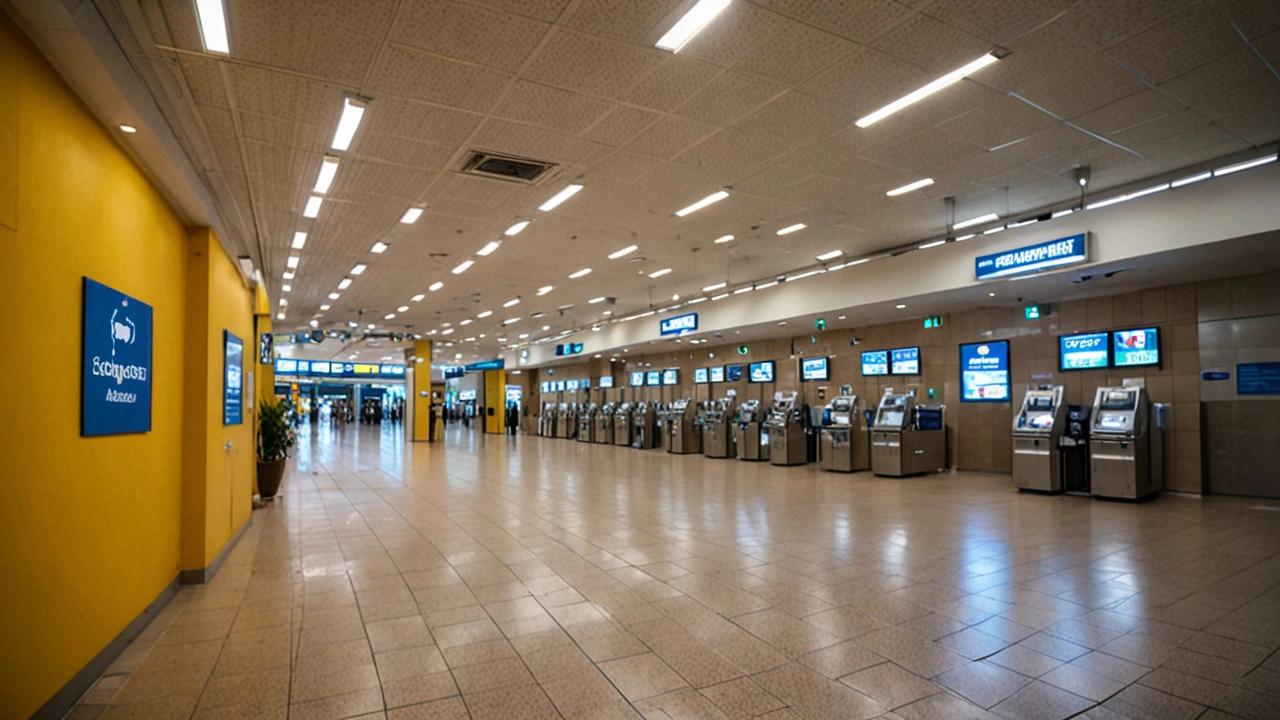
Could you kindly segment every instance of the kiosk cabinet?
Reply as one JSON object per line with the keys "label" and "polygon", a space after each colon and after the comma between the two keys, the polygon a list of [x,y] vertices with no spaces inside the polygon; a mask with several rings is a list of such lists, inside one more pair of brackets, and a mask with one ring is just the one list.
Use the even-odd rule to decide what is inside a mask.
{"label": "kiosk cabinet", "polygon": [[779,391],[775,393],[774,400],[764,423],[764,432],[767,433],[771,464],[784,466],[803,464],[807,462],[806,438],[800,415],[800,410],[796,405],[797,393],[793,391],[788,393]]}
{"label": "kiosk cabinet", "polygon": [[887,388],[878,407],[872,431],[871,469],[875,475],[898,477],[935,471],[946,466],[946,443],[945,406],[917,406],[914,402],[914,393],[894,393],[893,388]]}
{"label": "kiosk cabinet", "polygon": [[734,429],[732,421],[732,400],[727,397],[713,402],[704,414],[702,426],[702,436],[703,452],[706,457],[717,458],[730,458],[735,456]]}
{"label": "kiosk cabinet", "polygon": [[617,405],[613,420],[613,444],[620,446],[631,446],[633,439],[633,405],[628,402],[622,402]]}
{"label": "kiosk cabinet", "polygon": [[1012,474],[1016,489],[1056,493],[1063,489],[1061,473],[1060,440],[1067,424],[1065,419],[1067,406],[1064,400],[1064,387],[1060,385],[1027,385],[1021,407],[1014,417],[1012,425],[1013,445]]}
{"label": "kiosk cabinet", "polygon": [[578,423],[577,438],[578,442],[595,442],[594,436],[596,427],[595,423],[598,406],[596,403],[588,403],[583,408],[578,416]]}
{"label": "kiosk cabinet", "polygon": [[667,415],[668,452],[678,454],[698,453],[702,451],[702,439],[697,420],[697,408],[691,398],[682,398],[673,402]]}
{"label": "kiosk cabinet", "polygon": [[842,395],[833,399],[824,409],[819,439],[820,445],[819,461],[821,469],[838,472],[854,472],[868,470],[870,463],[870,440],[866,425],[859,408],[857,395]]}
{"label": "kiosk cabinet", "polygon": [[559,406],[557,418],[556,437],[567,439],[571,439],[576,435],[577,429],[577,416],[575,404],[561,403]]}
{"label": "kiosk cabinet", "polygon": [[595,429],[594,442],[602,444],[613,444],[613,439],[615,404],[610,402],[602,405],[597,413],[595,421]]}
{"label": "kiosk cabinet", "polygon": [[631,447],[639,449],[652,449],[658,447],[660,443],[657,431],[656,410],[655,403],[641,402],[634,407],[632,413],[632,424],[633,430]]}
{"label": "kiosk cabinet", "polygon": [[1136,500],[1162,489],[1161,434],[1158,428],[1153,428],[1151,405],[1144,386],[1126,385],[1121,387],[1100,387],[1096,389],[1090,438],[1091,489],[1095,497]]}
{"label": "kiosk cabinet", "polygon": [[737,456],[739,460],[754,461],[768,460],[770,451],[767,434],[762,431],[762,419],[758,400],[749,399],[738,406],[733,433]]}
{"label": "kiosk cabinet", "polygon": [[545,402],[542,407],[542,411],[539,417],[539,426],[538,424],[539,435],[543,437],[554,437],[556,424],[556,405],[552,402]]}

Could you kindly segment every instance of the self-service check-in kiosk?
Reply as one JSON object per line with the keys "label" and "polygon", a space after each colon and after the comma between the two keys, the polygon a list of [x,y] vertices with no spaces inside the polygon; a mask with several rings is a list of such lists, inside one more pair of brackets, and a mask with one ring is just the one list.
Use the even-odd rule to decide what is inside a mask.
{"label": "self-service check-in kiosk", "polygon": [[1022,405],[1014,417],[1012,425],[1013,447],[1012,470],[1013,481],[1016,489],[1044,492],[1059,492],[1063,489],[1061,473],[1060,439],[1067,425],[1066,418],[1067,406],[1064,400],[1064,387],[1060,385],[1029,385],[1025,389]]}
{"label": "self-service check-in kiosk", "polygon": [[1138,381],[1125,380],[1125,386],[1096,388],[1090,437],[1091,493],[1096,497],[1136,500],[1162,489],[1163,479],[1162,444],[1162,428],[1168,427],[1168,405],[1162,406],[1154,413],[1144,386]]}
{"label": "self-service check-in kiosk", "polygon": [[866,471],[870,464],[870,438],[857,396],[852,394],[850,386],[842,386],[841,395],[833,399],[824,409],[820,431],[819,460],[821,468],[828,471],[845,472]]}
{"label": "self-service check-in kiosk", "polygon": [[787,392],[777,391],[767,417],[763,425],[763,432],[767,433],[771,464],[777,465],[795,465],[807,463],[806,438],[800,415],[800,410],[796,403],[797,395],[795,391]]}
{"label": "self-service check-in kiosk", "polygon": [[555,437],[556,413],[556,404],[552,402],[545,402],[542,407],[542,411],[539,417],[539,435],[543,437]]}
{"label": "self-service check-in kiosk", "polygon": [[581,410],[578,416],[578,427],[577,438],[578,442],[595,442],[596,420],[596,415],[599,409],[597,403],[587,403]]}
{"label": "self-service check-in kiosk", "polygon": [[706,457],[717,458],[730,458],[735,456],[734,425],[732,421],[732,398],[722,398],[711,403],[705,412],[702,425],[702,436],[703,452]]}
{"label": "self-service check-in kiosk", "polygon": [[558,408],[557,419],[556,436],[560,438],[571,439],[576,435],[577,429],[576,409],[575,405],[568,403],[561,403]]}
{"label": "self-service check-in kiosk", "polygon": [[617,405],[613,420],[613,441],[616,446],[630,446],[633,440],[633,424],[632,420],[634,408],[633,404],[628,402],[622,402]]}
{"label": "self-service check-in kiosk", "polygon": [[600,407],[595,418],[595,434],[593,438],[594,442],[602,444],[613,444],[614,416],[616,408],[615,403],[607,402]]}
{"label": "self-service check-in kiosk", "polygon": [[668,452],[676,454],[685,454],[702,452],[702,439],[699,425],[697,421],[697,407],[691,398],[682,398],[673,402],[667,415]]}
{"label": "self-service check-in kiosk", "polygon": [[759,401],[755,399],[749,399],[738,406],[733,429],[734,442],[738,459],[750,461],[769,460],[770,452],[767,433],[763,431],[762,425],[763,421]]}
{"label": "self-service check-in kiosk", "polygon": [[640,402],[632,410],[632,424],[633,430],[631,447],[638,449],[652,449],[659,446],[659,441],[656,415],[657,411],[656,403]]}
{"label": "self-service check-in kiosk", "polygon": [[651,403],[654,409],[655,421],[655,431],[653,448],[663,448],[667,441],[667,421],[670,408],[668,405],[661,403]]}
{"label": "self-service check-in kiosk", "polygon": [[871,470],[877,475],[898,477],[934,471],[946,467],[946,441],[945,406],[915,405],[914,392],[895,393],[893,388],[886,388],[877,410],[872,430]]}

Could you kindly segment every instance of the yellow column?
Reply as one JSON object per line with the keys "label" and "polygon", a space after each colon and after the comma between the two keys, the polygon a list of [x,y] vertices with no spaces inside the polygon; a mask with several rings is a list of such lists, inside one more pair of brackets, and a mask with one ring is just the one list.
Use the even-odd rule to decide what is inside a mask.
{"label": "yellow column", "polygon": [[430,441],[431,411],[431,377],[430,372],[432,353],[432,340],[417,340],[414,344],[413,355],[410,361],[414,368],[414,397],[407,399],[413,403],[414,417],[412,440],[422,442]]}
{"label": "yellow column", "polygon": [[488,370],[484,372],[485,396],[485,432],[493,434],[504,434],[505,393],[506,373],[502,370]]}
{"label": "yellow column", "polygon": [[[272,358],[266,363],[257,362],[260,358],[259,353],[262,334],[272,335],[273,330],[270,301],[263,287],[259,285],[256,290],[255,303],[255,323],[256,337],[245,340],[246,365],[250,362],[249,358],[251,354],[257,366],[255,385],[257,398],[251,401],[256,404],[274,398],[274,363]],[[256,420],[257,414],[255,406],[254,415]]]}

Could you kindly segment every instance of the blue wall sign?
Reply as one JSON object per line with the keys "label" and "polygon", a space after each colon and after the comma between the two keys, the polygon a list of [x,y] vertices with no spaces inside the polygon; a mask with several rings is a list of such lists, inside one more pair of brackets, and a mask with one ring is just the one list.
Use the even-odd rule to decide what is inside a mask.
{"label": "blue wall sign", "polygon": [[1009,341],[967,344],[960,345],[961,394],[961,402],[1008,402],[1010,398],[1009,365]]}
{"label": "blue wall sign", "polygon": [[1095,333],[1063,336],[1059,337],[1059,370],[1072,370],[1106,368],[1109,364],[1108,343],[1109,333]]}
{"label": "blue wall sign", "polygon": [[1280,362],[1262,362],[1258,363],[1240,363],[1236,365],[1238,395],[1280,395]]}
{"label": "blue wall sign", "polygon": [[1083,262],[1087,259],[1087,233],[1085,233],[1034,245],[978,257],[975,262],[975,270],[977,279],[981,280],[1037,271],[1074,263]]}
{"label": "blue wall sign", "polygon": [[149,432],[151,428],[151,380],[153,325],[153,309],[148,305],[85,277],[83,281],[82,380],[81,435],[86,436]]}
{"label": "blue wall sign", "polygon": [[890,351],[891,359],[891,374],[898,375],[916,375],[920,374],[919,360],[919,347],[903,348],[893,349]]}
{"label": "blue wall sign", "polygon": [[243,341],[228,331],[224,329],[224,415],[223,419],[224,425],[238,425],[243,423]]}
{"label": "blue wall sign", "polygon": [[1230,371],[1224,370],[1207,370],[1202,372],[1202,380],[1212,382],[1229,380],[1231,375]]}
{"label": "blue wall sign", "polygon": [[500,370],[505,368],[505,360],[500,358],[498,359],[487,360],[464,365],[465,370],[471,372],[489,370]]}
{"label": "blue wall sign", "polygon": [[665,319],[660,322],[660,336],[681,335],[687,333],[696,331],[698,328],[698,313],[690,313],[683,315],[677,316]]}
{"label": "blue wall sign", "polygon": [[862,376],[881,376],[889,374],[889,355],[888,351],[868,351],[861,353],[862,371]]}

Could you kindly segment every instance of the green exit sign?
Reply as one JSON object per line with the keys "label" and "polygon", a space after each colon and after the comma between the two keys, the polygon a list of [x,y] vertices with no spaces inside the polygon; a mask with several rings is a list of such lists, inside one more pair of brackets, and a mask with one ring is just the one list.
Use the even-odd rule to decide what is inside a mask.
{"label": "green exit sign", "polygon": [[1037,320],[1041,318],[1042,310],[1040,305],[1029,305],[1025,307],[1025,319],[1030,320]]}
{"label": "green exit sign", "polygon": [[924,317],[923,326],[926,329],[942,327],[943,323],[941,316]]}

